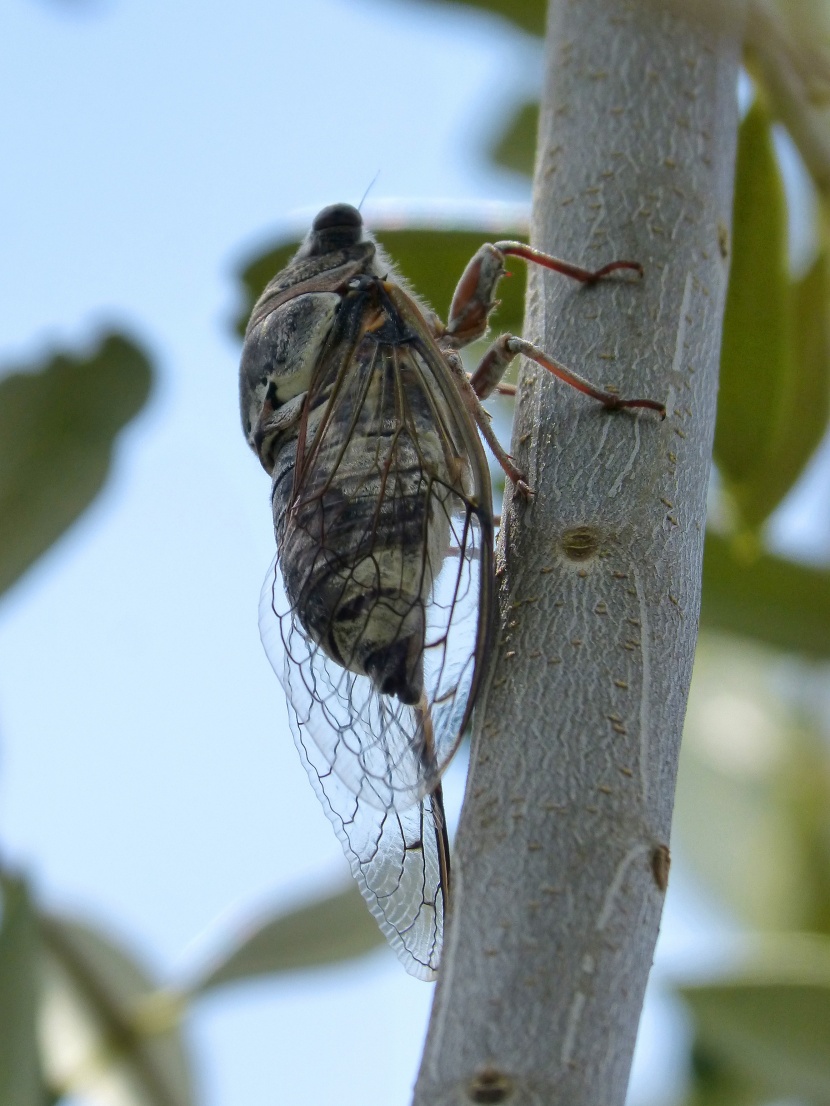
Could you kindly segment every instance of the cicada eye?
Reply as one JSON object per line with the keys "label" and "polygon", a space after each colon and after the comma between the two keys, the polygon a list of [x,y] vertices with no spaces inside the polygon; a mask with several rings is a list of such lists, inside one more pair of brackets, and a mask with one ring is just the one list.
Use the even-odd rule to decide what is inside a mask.
{"label": "cicada eye", "polygon": [[362,228],[362,217],[355,207],[347,204],[335,204],[322,209],[315,218],[312,227],[314,232],[328,231],[333,229]]}
{"label": "cicada eye", "polygon": [[363,222],[360,213],[349,204],[336,204],[324,208],[314,219],[308,242],[310,255],[322,254],[354,245],[361,241],[363,229]]}

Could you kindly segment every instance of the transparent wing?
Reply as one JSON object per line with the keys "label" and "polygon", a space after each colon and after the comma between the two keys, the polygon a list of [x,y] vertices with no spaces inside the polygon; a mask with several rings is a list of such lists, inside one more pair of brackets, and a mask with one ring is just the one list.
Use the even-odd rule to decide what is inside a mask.
{"label": "transparent wing", "polygon": [[[290,723],[295,742],[308,775],[341,844],[365,901],[408,973],[425,980],[434,979],[441,953],[445,900],[449,877],[449,858],[440,785],[430,794],[402,809],[388,789],[381,791],[386,801],[379,803],[379,791],[369,773],[354,789],[338,776],[316,743],[307,741],[307,727],[296,711],[297,686],[314,673],[330,681],[336,676],[324,668],[317,674],[311,661],[314,651],[302,629],[297,627],[289,610],[277,615],[280,597],[285,600],[276,558],[263,586],[260,608],[260,627],[267,654],[288,695]],[[309,710],[313,710],[317,691],[313,682],[303,693]],[[305,656],[289,653],[288,641]],[[346,686],[338,694],[349,694]]]}
{"label": "transparent wing", "polygon": [[285,690],[294,738],[316,791],[336,831],[366,901],[409,972],[429,979],[440,954],[448,860],[439,778],[461,740],[482,677],[493,604],[492,519],[488,470],[474,423],[466,412],[444,358],[405,301],[387,306],[386,322],[372,314],[370,333],[358,301],[353,320],[342,307],[340,317],[345,336],[356,332],[355,341],[332,341],[329,357],[322,360],[305,402],[294,455],[286,450],[276,461],[272,491],[278,552],[264,586],[260,606],[260,631],[269,659]]}
{"label": "transparent wing", "polygon": [[[262,607],[263,639],[278,642],[278,655],[270,657],[286,691],[305,741],[311,739],[349,790],[383,811],[410,806],[432,791],[461,739],[481,673],[491,616],[492,536],[486,466],[476,434],[465,412],[447,403],[433,378],[434,368],[416,349],[372,343],[367,355],[355,357],[315,427],[310,419],[308,432],[313,438],[278,546],[283,587],[274,586],[271,603]],[[385,678],[396,687],[396,693],[381,693]],[[279,621],[279,635],[268,632],[267,621]],[[373,662],[383,670],[369,678]],[[375,653],[379,636],[387,644]]]}
{"label": "transparent wing", "polygon": [[477,662],[475,647],[479,616],[479,563],[476,545],[481,535],[463,534],[464,554],[446,557],[426,608],[423,703],[409,706],[393,696],[380,694],[367,676],[344,669],[310,638],[285,595],[278,564],[270,574],[260,611],[260,631],[269,659],[286,692],[296,724],[305,740],[315,742],[328,768],[335,772],[353,794],[363,793],[364,800],[384,812],[394,806],[403,810],[431,792],[456,748],[463,731]]}

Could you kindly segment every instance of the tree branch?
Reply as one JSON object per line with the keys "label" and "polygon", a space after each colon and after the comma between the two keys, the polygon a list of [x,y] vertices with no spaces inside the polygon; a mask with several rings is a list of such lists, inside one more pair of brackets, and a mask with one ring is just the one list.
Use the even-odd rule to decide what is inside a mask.
{"label": "tree branch", "polygon": [[739,51],[738,26],[692,25],[676,8],[618,0],[551,0],[547,73],[534,190],[533,245],[591,268],[615,258],[634,258],[646,267],[642,283],[619,277],[584,289],[555,274],[531,272],[526,336],[599,385],[667,401],[668,417],[607,411],[525,364],[517,398],[513,452],[536,494],[528,504],[508,495],[500,571],[502,622],[489,691],[477,714],[466,799],[457,841],[449,933],[414,1104],[498,1103],[615,1106],[624,1102],[637,1026],[663,904],[678,752],[697,630],[706,493],[714,423],[721,321],[727,278],[737,111],[735,96]]}

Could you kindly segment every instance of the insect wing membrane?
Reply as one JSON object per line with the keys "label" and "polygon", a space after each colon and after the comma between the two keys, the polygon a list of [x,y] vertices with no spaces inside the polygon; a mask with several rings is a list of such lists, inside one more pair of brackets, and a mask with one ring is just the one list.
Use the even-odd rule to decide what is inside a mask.
{"label": "insect wing membrane", "polygon": [[[382,813],[402,813],[434,788],[460,739],[477,682],[489,616],[492,540],[486,467],[474,429],[467,428],[455,388],[438,353],[420,343],[392,344],[366,339],[310,401],[306,438],[308,444],[280,544],[279,569],[269,577],[261,609],[261,631],[270,660],[287,693],[298,744],[306,748],[310,739],[350,793]],[[381,628],[398,647],[415,621],[420,627],[415,665],[420,684],[416,703],[380,691],[359,657]],[[449,395],[435,377],[442,372],[448,377]]]}
{"label": "insect wing membrane", "polygon": [[[448,875],[448,851],[439,780],[462,735],[477,688],[487,640],[492,600],[492,531],[489,476],[475,428],[463,408],[448,369],[416,313],[410,321],[394,304],[390,314],[403,337],[393,342],[357,333],[353,343],[336,342],[308,395],[291,490],[285,466],[275,468],[274,497],[279,550],[263,587],[259,627],[268,657],[287,694],[292,732],[313,786],[341,842],[363,896],[408,972],[431,979],[439,961]],[[372,649],[367,640],[387,633],[390,657],[400,642],[417,641],[398,694],[383,692],[371,674]]]}
{"label": "insect wing membrane", "polygon": [[[314,789],[338,837],[361,892],[383,933],[410,974],[425,980],[433,980],[440,959],[447,880],[447,847],[440,790],[401,811],[393,804],[387,809],[380,808],[368,777],[362,789],[352,790],[332,769],[317,743],[307,740],[307,731],[292,697],[289,712],[294,739]],[[260,623],[264,645],[273,666],[290,696],[299,695],[299,683],[314,671],[298,663],[300,656],[288,656],[282,621],[291,616],[276,617],[273,597],[285,595],[276,558],[262,590]],[[293,647],[311,649],[306,635],[294,632]],[[313,683],[304,693],[310,701],[318,690]]]}

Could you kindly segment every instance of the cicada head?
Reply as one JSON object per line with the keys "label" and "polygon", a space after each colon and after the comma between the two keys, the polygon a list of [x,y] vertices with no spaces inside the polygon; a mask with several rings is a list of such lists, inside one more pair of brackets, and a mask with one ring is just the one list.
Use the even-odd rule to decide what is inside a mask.
{"label": "cicada head", "polygon": [[247,328],[240,369],[240,405],[243,428],[252,448],[269,474],[273,471],[276,443],[285,436],[294,436],[301,416],[303,401],[330,334],[344,292],[354,278],[373,270],[376,247],[373,238],[364,229],[361,214],[348,204],[334,204],[322,210],[315,219],[308,235],[288,265],[269,282],[255,305]]}
{"label": "cicada head", "polygon": [[338,203],[322,209],[315,218],[309,233],[295,256],[295,261],[300,259],[323,256],[356,245],[366,236],[361,215],[357,209],[348,204]]}

